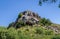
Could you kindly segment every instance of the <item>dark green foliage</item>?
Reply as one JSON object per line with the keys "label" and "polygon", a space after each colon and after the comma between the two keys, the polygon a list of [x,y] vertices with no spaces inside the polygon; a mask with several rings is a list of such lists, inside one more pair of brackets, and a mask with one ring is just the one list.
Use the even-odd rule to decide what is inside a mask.
{"label": "dark green foliage", "polygon": [[40,0],[38,1],[43,3],[46,2],[44,3],[48,2],[49,4],[49,2],[54,3],[55,3],[59,0]]}
{"label": "dark green foliage", "polygon": [[21,17],[23,14],[21,12],[18,16],[18,18],[22,18]]}
{"label": "dark green foliage", "polygon": [[7,30],[8,29],[4,29],[0,30],[0,39],[18,39],[18,34],[14,28],[10,28]]}
{"label": "dark green foliage", "polygon": [[52,23],[49,19],[43,18],[42,18],[39,23],[44,26],[48,26],[52,24]]}
{"label": "dark green foliage", "polygon": [[60,8],[60,3],[58,7]]}
{"label": "dark green foliage", "polygon": [[42,2],[40,0],[39,3],[40,7],[42,4]]}
{"label": "dark green foliage", "polygon": [[17,22],[16,27],[17,28],[19,28],[26,25],[23,21],[19,21],[21,22]]}
{"label": "dark green foliage", "polygon": [[57,2],[58,1],[59,1],[58,7],[60,8],[60,4],[59,6],[60,2],[59,0],[40,0],[39,0],[39,4],[40,6],[44,4],[45,3],[49,4],[47,3],[51,4],[50,3],[52,4]]}
{"label": "dark green foliage", "polygon": [[60,35],[57,35],[53,36],[53,38],[51,39],[60,39]]}
{"label": "dark green foliage", "polygon": [[46,25],[51,25],[52,23],[48,18],[46,21]]}

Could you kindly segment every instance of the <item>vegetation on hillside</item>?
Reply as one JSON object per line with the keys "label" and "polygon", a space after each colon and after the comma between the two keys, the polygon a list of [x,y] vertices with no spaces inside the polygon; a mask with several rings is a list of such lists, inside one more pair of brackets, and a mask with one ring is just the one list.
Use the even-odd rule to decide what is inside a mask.
{"label": "vegetation on hillside", "polygon": [[[0,27],[0,39],[60,39],[60,33],[57,34],[55,33],[56,30],[55,29],[60,30],[58,26],[60,26],[60,25],[54,24],[49,19],[46,19],[46,18],[40,18],[40,16],[36,15],[36,17],[34,16],[34,17],[32,16],[33,18],[30,20],[27,21],[27,23],[25,22],[26,20],[23,19],[22,21],[21,18],[25,18],[23,17],[24,15],[20,13],[18,16],[18,19],[16,21],[9,24],[8,28],[5,28],[5,27]],[[32,14],[33,15],[33,13],[30,14],[30,15],[26,16],[27,14],[25,16],[26,16],[26,18],[30,19],[28,17],[31,17],[30,15]],[[32,25],[33,21],[36,22],[36,23]],[[32,23],[29,22],[28,21],[31,21]],[[35,18],[38,17],[39,19]],[[29,11],[28,13],[30,13]],[[56,29],[55,27],[57,27]],[[22,16],[23,15],[23,16]],[[31,20],[32,20],[32,21]],[[28,23],[29,23],[29,24]],[[53,29],[52,29],[53,28]]]}
{"label": "vegetation on hillside", "polygon": [[19,19],[22,15],[22,14],[21,12],[18,16]]}
{"label": "vegetation on hillside", "polygon": [[[53,24],[50,20],[45,18],[41,18],[38,24],[36,25],[30,26],[23,23],[23,21],[21,21],[15,25],[17,26],[15,27],[18,27],[18,29],[16,29],[13,27],[11,27],[8,29],[4,27],[0,27],[0,39],[60,39],[60,34],[56,34],[53,30],[45,28],[46,25],[46,27],[51,26],[55,26],[55,24]],[[9,24],[9,26],[13,26],[14,24],[14,22],[13,22]],[[23,25],[20,27],[19,29],[19,25]],[[57,24],[56,25],[57,27]],[[59,25],[58,24],[58,26],[59,26]]]}
{"label": "vegetation on hillside", "polygon": [[0,27],[0,39],[60,39],[60,34],[55,34],[54,31],[46,29],[41,26],[36,26],[38,27],[34,26],[34,27],[29,26],[25,26],[23,27],[22,27],[18,29],[12,28],[12,27],[8,29],[4,28],[5,27]]}
{"label": "vegetation on hillside", "polygon": [[39,22],[40,25],[46,26],[50,26],[52,23],[49,19],[43,18],[41,18]]}

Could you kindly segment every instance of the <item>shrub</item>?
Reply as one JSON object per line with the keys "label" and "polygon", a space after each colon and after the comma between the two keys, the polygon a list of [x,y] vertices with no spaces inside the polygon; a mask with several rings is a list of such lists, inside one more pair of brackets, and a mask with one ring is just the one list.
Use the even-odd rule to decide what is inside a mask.
{"label": "shrub", "polygon": [[17,28],[19,28],[26,25],[23,21],[19,21],[21,22],[17,22],[16,27]]}
{"label": "shrub", "polygon": [[21,12],[18,16],[18,18],[22,18],[21,17],[23,14]]}
{"label": "shrub", "polygon": [[5,30],[0,30],[0,39],[18,39],[19,38],[18,35],[17,31],[13,28],[9,28],[8,30],[4,29]]}
{"label": "shrub", "polygon": [[45,30],[45,35],[54,35],[54,32],[51,30]]}
{"label": "shrub", "polygon": [[42,28],[36,28],[36,34],[44,34],[44,29]]}
{"label": "shrub", "polygon": [[60,39],[60,35],[56,35],[51,38],[53,39]]}
{"label": "shrub", "polygon": [[43,18],[42,18],[39,23],[44,26],[48,26],[52,24],[52,23],[49,19]]}

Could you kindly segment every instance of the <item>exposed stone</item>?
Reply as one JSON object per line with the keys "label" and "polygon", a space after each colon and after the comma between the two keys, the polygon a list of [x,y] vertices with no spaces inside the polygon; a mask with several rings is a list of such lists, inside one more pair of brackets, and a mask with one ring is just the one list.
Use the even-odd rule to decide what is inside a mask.
{"label": "exposed stone", "polygon": [[34,24],[38,24],[40,16],[39,18],[38,14],[35,13],[31,11],[25,11],[21,13],[23,14],[22,17],[18,19],[18,22],[20,22],[20,20],[21,20],[26,23],[27,22],[33,23]]}
{"label": "exposed stone", "polygon": [[[17,18],[13,27],[17,28],[18,27],[20,27],[24,24],[32,26],[32,25],[37,24],[38,24],[40,17],[37,13],[30,11],[26,11],[19,13],[18,18]],[[22,25],[17,23],[20,23],[22,20],[23,24]],[[20,16],[20,17],[19,18],[19,16]],[[18,25],[19,26],[17,26],[17,25]]]}

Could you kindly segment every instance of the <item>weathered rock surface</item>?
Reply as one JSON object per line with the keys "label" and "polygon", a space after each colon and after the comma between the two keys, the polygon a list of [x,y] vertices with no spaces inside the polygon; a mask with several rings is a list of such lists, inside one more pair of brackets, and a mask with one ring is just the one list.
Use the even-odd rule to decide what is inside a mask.
{"label": "weathered rock surface", "polygon": [[27,22],[34,23],[38,23],[39,21],[40,16],[39,18],[38,14],[35,13],[30,11],[25,11],[19,14],[23,14],[22,15],[18,20],[19,23],[20,21],[21,20],[26,23]]}
{"label": "weathered rock surface", "polygon": [[18,27],[18,28],[24,25],[24,24],[28,25],[32,25],[31,26],[35,24],[38,24],[40,17],[37,13],[30,11],[25,11],[20,13],[19,13],[18,17],[14,23],[13,27],[16,27],[14,28]]}

